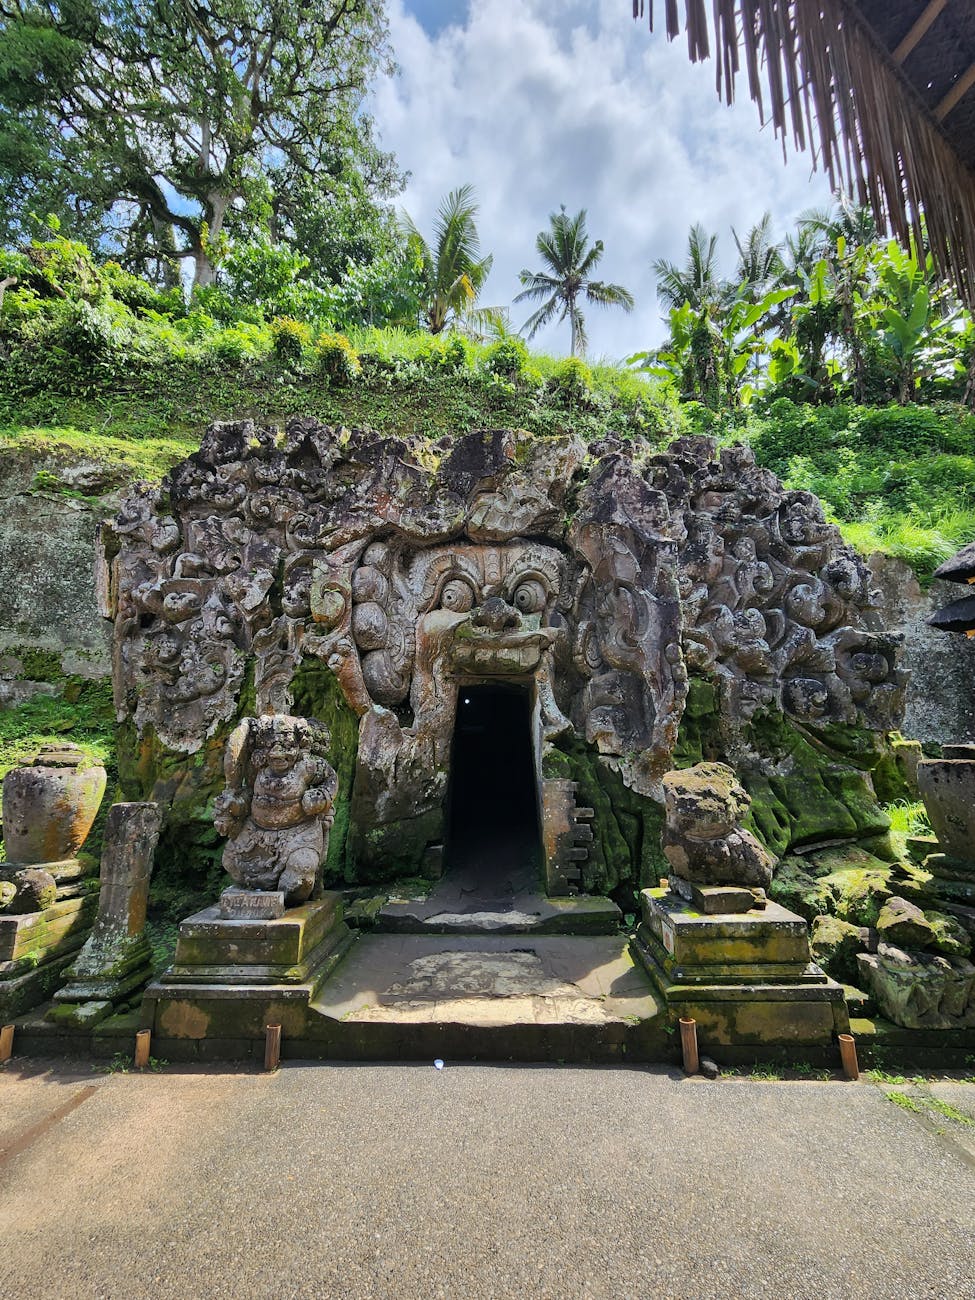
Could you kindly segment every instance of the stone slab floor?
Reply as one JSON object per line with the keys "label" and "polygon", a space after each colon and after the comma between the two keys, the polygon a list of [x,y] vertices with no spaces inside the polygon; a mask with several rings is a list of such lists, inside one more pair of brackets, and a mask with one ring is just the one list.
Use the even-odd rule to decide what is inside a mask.
{"label": "stone slab floor", "polygon": [[[975,1143],[960,1120],[934,1123],[888,1100],[884,1084],[830,1082],[684,1079],[676,1070],[409,1066],[287,1065],[274,1075],[214,1070],[102,1075],[83,1065],[69,1070],[14,1059],[0,1074],[0,1294],[7,1300],[40,1297],[420,1297],[654,1297],[902,1298],[975,1296]],[[952,1084],[945,1093],[954,1108],[975,1117],[975,1084]]]}

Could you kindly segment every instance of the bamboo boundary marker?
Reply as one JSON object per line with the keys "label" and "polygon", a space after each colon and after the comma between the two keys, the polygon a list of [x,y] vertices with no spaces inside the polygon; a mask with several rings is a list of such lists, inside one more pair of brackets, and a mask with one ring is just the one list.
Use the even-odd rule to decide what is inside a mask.
{"label": "bamboo boundary marker", "polygon": [[855,1040],[852,1034],[839,1034],[838,1037],[842,1066],[847,1078],[856,1081],[859,1077],[859,1071]]}
{"label": "bamboo boundary marker", "polygon": [[0,1063],[8,1061],[11,1057],[13,1053],[13,1044],[15,1027],[12,1022],[0,1028]]}
{"label": "bamboo boundary marker", "polygon": [[684,1070],[686,1074],[693,1075],[699,1073],[699,1055],[697,1037],[696,1020],[692,1018],[685,1018],[681,1017],[679,1021]]}
{"label": "bamboo boundary marker", "polygon": [[151,1031],[147,1029],[137,1031],[135,1044],[134,1065],[136,1069],[144,1069],[148,1067],[150,1059],[151,1043]]}
{"label": "bamboo boundary marker", "polygon": [[273,1071],[278,1068],[280,1060],[281,1034],[282,1030],[281,1024],[268,1024],[266,1028],[265,1059],[264,1063],[266,1071]]}

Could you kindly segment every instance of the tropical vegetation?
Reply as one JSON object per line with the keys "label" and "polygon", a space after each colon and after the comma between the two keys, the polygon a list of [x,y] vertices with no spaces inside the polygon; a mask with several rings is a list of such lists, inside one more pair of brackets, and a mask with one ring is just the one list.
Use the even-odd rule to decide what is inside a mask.
{"label": "tropical vegetation", "polygon": [[602,239],[589,244],[586,209],[570,217],[563,204],[558,212],[549,215],[549,229],[538,233],[535,248],[546,269],[534,272],[523,270],[519,277],[523,288],[513,302],[534,301],[543,303],[524,324],[529,338],[554,320],[569,321],[571,334],[570,355],[576,356],[584,353],[588,342],[581,302],[604,306],[618,306],[629,313],[635,306],[633,295],[622,285],[593,280],[590,274],[602,259],[604,248]]}

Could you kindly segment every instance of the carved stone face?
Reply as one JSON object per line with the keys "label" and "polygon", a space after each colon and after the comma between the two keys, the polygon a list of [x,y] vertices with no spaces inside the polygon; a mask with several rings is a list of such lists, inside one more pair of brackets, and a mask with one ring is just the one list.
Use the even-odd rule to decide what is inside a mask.
{"label": "carved stone face", "polygon": [[416,674],[430,673],[435,664],[459,676],[504,676],[533,674],[558,633],[550,623],[563,586],[565,561],[558,549],[540,544],[515,542],[507,545],[471,545],[442,546],[394,556],[381,545],[369,548],[352,581],[353,602],[352,631],[361,654],[367,684],[389,697],[405,691],[414,659]]}
{"label": "carved stone face", "polygon": [[411,567],[411,583],[418,590],[420,614],[417,623],[418,652],[422,653],[424,640],[436,641],[456,674],[486,676],[533,674],[557,633],[548,625],[562,584],[562,558],[553,547],[514,544],[509,546],[471,546],[436,550],[418,556]]}

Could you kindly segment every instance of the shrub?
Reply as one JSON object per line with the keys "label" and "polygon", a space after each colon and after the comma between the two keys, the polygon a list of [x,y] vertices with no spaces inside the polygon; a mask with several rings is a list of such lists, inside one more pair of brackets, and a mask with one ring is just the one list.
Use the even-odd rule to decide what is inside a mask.
{"label": "shrub", "polygon": [[230,365],[241,365],[253,360],[259,355],[266,337],[263,331],[256,326],[243,323],[216,331],[206,339],[206,349],[210,356],[219,362]]}
{"label": "shrub", "polygon": [[116,350],[120,340],[118,330],[108,312],[81,299],[64,304],[54,329],[54,342],[71,357],[82,361],[91,362],[105,359]]}
{"label": "shrub", "polygon": [[524,376],[529,367],[529,352],[523,340],[515,336],[507,336],[489,347],[484,357],[484,366],[488,372],[508,381],[513,382]]}
{"label": "shrub", "polygon": [[439,338],[431,343],[426,359],[427,365],[435,371],[443,373],[457,373],[469,368],[470,345],[462,336],[454,334],[446,341]]}
{"label": "shrub", "polygon": [[315,345],[316,359],[318,372],[328,378],[329,382],[337,386],[341,386],[351,383],[361,371],[361,365],[358,354],[344,335],[330,333],[321,335]]}
{"label": "shrub", "polygon": [[304,323],[290,317],[277,317],[271,323],[272,348],[274,355],[279,362],[291,366],[297,366],[301,363],[305,348],[311,343],[311,329]]}
{"label": "shrub", "polygon": [[555,400],[560,404],[571,407],[587,406],[592,400],[592,375],[588,366],[578,357],[570,356],[562,360],[557,364],[548,384],[549,390]]}

